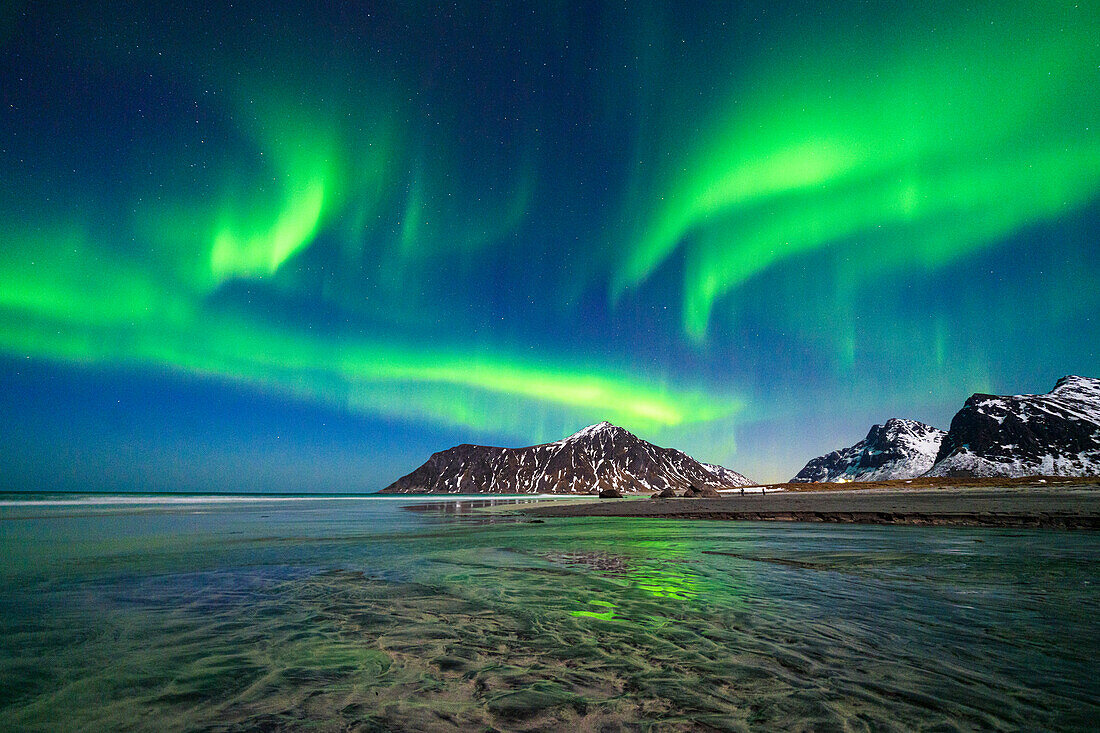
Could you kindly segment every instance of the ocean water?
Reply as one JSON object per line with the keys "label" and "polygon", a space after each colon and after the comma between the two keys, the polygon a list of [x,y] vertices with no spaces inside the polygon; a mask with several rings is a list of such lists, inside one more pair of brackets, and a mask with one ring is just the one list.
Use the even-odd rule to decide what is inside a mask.
{"label": "ocean water", "polygon": [[30,497],[0,496],[0,730],[269,730],[362,731],[401,730],[1095,730],[1100,722],[1100,533],[942,528],[602,519],[527,521],[521,517],[468,513],[470,499],[408,512],[409,498]]}

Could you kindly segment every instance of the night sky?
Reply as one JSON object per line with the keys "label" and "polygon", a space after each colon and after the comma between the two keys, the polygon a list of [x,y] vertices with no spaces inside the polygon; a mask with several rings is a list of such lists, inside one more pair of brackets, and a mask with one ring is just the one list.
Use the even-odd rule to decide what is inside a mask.
{"label": "night sky", "polygon": [[630,2],[148,3],[8,2],[0,17],[0,489],[361,491],[379,489],[441,449],[463,442],[516,446],[554,440],[601,419],[761,480],[786,480],[811,457],[860,440],[872,423],[907,416],[945,428],[969,393],[1045,392],[1065,373],[1100,376],[1100,13],[1096,2]]}

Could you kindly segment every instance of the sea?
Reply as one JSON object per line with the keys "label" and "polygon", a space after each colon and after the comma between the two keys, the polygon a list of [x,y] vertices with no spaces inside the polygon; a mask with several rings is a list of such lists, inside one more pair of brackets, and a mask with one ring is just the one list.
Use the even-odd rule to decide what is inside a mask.
{"label": "sea", "polygon": [[531,498],[440,497],[0,494],[0,731],[229,731],[1010,730],[1096,730],[1100,721],[1100,532],[602,518],[533,520],[508,509]]}

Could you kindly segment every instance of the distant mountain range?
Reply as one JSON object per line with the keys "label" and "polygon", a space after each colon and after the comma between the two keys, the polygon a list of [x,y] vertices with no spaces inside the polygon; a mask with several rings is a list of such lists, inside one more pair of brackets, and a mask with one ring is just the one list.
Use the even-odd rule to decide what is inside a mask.
{"label": "distant mountain range", "polygon": [[622,428],[603,421],[556,442],[521,448],[505,448],[464,444],[433,454],[422,466],[383,489],[383,493],[585,494],[611,489],[624,493],[657,492],[667,489],[682,492],[692,487],[717,489],[753,485],[752,481],[741,474],[720,466],[699,462],[679,450],[659,447],[639,438]]}
{"label": "distant mountain range", "polygon": [[893,419],[873,427],[866,438],[855,445],[811,460],[791,482],[860,481],[915,478],[922,475],[948,477],[1013,477],[1033,475],[1083,476],[1100,474],[1100,379],[1071,376],[1061,378],[1048,394],[1001,396],[973,394],[953,419],[947,433],[912,420]]}
{"label": "distant mountain range", "polygon": [[[923,476],[958,477],[1015,477],[1033,475],[1100,475],[1100,379],[1067,375],[1048,394],[1003,396],[974,394],[953,419],[947,432],[913,420],[894,418],[872,427],[862,442],[811,460],[791,481],[795,483],[908,479]],[[622,493],[703,491],[754,485],[746,476],[717,465],[699,462],[679,450],[659,447],[605,421],[556,442],[520,448],[494,447],[464,444],[433,454],[422,466],[383,489],[383,493],[583,494],[614,490]]]}

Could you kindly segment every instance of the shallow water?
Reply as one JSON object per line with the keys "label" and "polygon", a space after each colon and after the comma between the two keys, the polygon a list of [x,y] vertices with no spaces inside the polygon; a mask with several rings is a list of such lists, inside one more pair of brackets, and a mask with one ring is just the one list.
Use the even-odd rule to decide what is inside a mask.
{"label": "shallow water", "polygon": [[0,730],[471,730],[800,729],[809,730],[1094,729],[1100,717],[1100,684],[1093,673],[1100,654],[1100,533],[1083,532],[591,519],[529,523],[513,517],[400,509],[408,498],[212,502],[201,498],[172,501],[89,497],[81,503],[7,500],[0,510]]}

